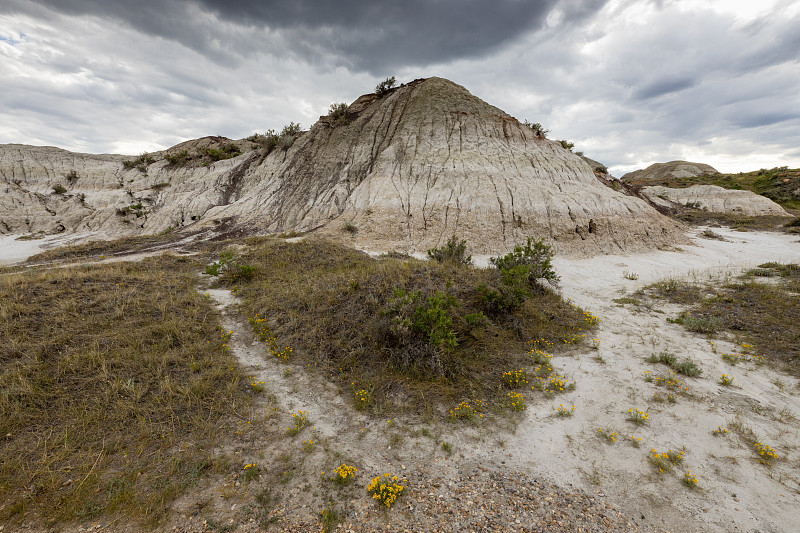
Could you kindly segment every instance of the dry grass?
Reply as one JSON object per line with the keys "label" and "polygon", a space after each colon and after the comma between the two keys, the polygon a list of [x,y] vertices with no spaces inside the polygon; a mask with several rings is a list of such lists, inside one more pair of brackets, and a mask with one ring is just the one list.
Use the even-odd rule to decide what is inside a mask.
{"label": "dry grass", "polygon": [[[783,366],[796,375],[800,375],[800,299],[797,295],[800,291],[800,267],[790,264],[766,263],[747,273],[736,281],[714,288],[711,297],[702,298],[704,291],[699,292],[690,284],[673,280],[668,283],[667,289],[656,287],[651,293],[679,303],[689,304],[694,293],[696,303],[676,320],[694,331],[709,333],[724,330],[736,333],[744,341],[755,346],[756,352],[768,360]],[[768,279],[764,283],[755,279]]]}
{"label": "dry grass", "polygon": [[796,219],[780,216],[769,215],[759,216],[744,215],[733,213],[724,213],[710,212],[699,209],[689,208],[682,209],[674,217],[678,219],[690,224],[697,225],[709,225],[716,224],[730,227],[737,230],[778,230],[790,232],[794,232],[795,227],[791,225]]}
{"label": "dry grass", "polygon": [[59,247],[36,254],[27,259],[26,264],[34,264],[57,261],[78,260],[90,257],[103,255],[128,254],[143,251],[154,246],[166,244],[178,240],[182,237],[176,233],[169,231],[158,234],[129,237],[112,240],[101,240],[85,242],[80,244]]}
{"label": "dry grass", "polygon": [[230,427],[232,414],[247,403],[243,378],[219,333],[217,315],[209,301],[195,292],[193,273],[201,267],[175,256],[163,256],[136,263],[119,263],[78,268],[63,268],[7,274],[0,278],[0,433],[3,437],[0,464],[0,521],[12,524],[22,521],[49,524],[117,513],[152,525],[163,518],[170,502],[205,473],[225,462],[212,449],[221,431]]}
{"label": "dry grass", "polygon": [[[465,398],[499,399],[505,393],[500,386],[502,372],[527,363],[525,342],[542,337],[563,346],[562,339],[587,332],[591,329],[580,309],[570,306],[557,295],[547,290],[537,292],[514,311],[492,313],[486,306],[477,287],[482,283],[491,289],[501,284],[497,269],[479,269],[447,262],[440,263],[393,257],[374,259],[360,252],[330,243],[297,243],[267,242],[256,246],[238,260],[255,268],[257,273],[251,280],[238,282],[237,290],[248,318],[264,317],[279,347],[292,346],[294,355],[348,389],[372,391],[372,409],[376,412],[399,409],[432,414],[444,402],[449,405]],[[398,331],[388,310],[395,289],[421,292],[422,300],[439,292],[453,297],[457,303],[447,311],[456,341],[456,346],[432,345],[413,331]],[[485,313],[485,320],[476,318],[479,312]]]}

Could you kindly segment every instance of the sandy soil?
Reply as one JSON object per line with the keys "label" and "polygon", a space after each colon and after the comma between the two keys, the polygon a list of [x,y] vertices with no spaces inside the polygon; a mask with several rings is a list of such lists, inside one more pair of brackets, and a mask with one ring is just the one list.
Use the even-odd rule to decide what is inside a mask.
{"label": "sandy soil", "polygon": [[[308,473],[331,467],[330,454],[348,461],[357,457],[364,477],[387,471],[417,475],[435,469],[439,478],[456,480],[469,468],[521,472],[571,490],[581,490],[613,504],[645,529],[655,527],[675,531],[795,532],[800,518],[800,387],[796,378],[747,362],[731,368],[719,357],[722,352],[740,350],[734,339],[718,340],[715,352],[706,338],[665,321],[681,309],[667,304],[648,310],[620,306],[612,301],[648,283],[670,277],[720,281],[765,261],[800,262],[800,242],[796,236],[763,232],[739,232],[714,228],[726,241],[700,239],[701,228],[692,231],[693,247],[629,256],[608,255],[585,259],[555,258],[564,296],[598,316],[603,322],[595,337],[601,342],[595,351],[588,342],[567,354],[554,357],[553,365],[578,383],[576,390],[552,397],[531,393],[523,417],[513,423],[462,426],[446,423],[431,428],[434,438],[419,435],[419,422],[395,419],[392,423],[354,411],[332,386],[300,368],[287,367],[266,356],[265,347],[254,341],[247,325],[235,314],[233,294],[224,290],[207,291],[225,311],[225,327],[234,331],[231,348],[254,380],[264,381],[283,422],[296,409],[307,410],[326,453],[308,454]],[[644,371],[659,372],[659,366],[645,362],[646,357],[664,350],[695,360],[704,372],[699,378],[684,378],[690,394],[678,396],[676,403],[653,401],[653,394],[664,390],[644,381]],[[732,433],[722,437],[711,434],[718,426],[727,427],[736,422],[750,427],[762,441],[776,449],[779,457],[771,467],[759,463],[753,449]],[[647,459],[651,450],[683,450],[685,462],[670,473],[658,475]],[[380,516],[368,500],[351,511],[366,522],[400,520],[414,509]],[[286,499],[298,498],[295,508],[285,502],[284,511],[313,523],[313,511],[294,490]],[[21,244],[7,248],[5,238],[0,243],[0,260],[20,260],[25,252]],[[629,408],[649,412],[649,423],[639,427],[625,419]],[[692,491],[680,482],[687,469],[697,476],[699,488]],[[735,376],[735,387],[722,387],[717,381],[723,372]],[[598,436],[598,427],[619,433],[615,444]],[[572,417],[555,416],[559,404],[576,407]],[[456,452],[447,458],[438,447],[441,441],[451,442]],[[184,497],[175,508],[189,517],[191,506]],[[251,449],[244,458],[264,456],[265,450]],[[404,437],[393,449],[390,437],[397,432]],[[625,271],[639,275],[636,281],[624,278]],[[642,440],[639,447],[632,446],[631,434]]]}
{"label": "sandy soil", "polygon": [[[646,521],[674,530],[737,531],[796,531],[800,514],[799,433],[800,400],[797,380],[762,366],[742,365],[732,368],[719,358],[722,352],[741,351],[733,342],[718,341],[715,354],[707,339],[666,321],[666,317],[674,317],[678,308],[665,305],[650,312],[638,312],[615,304],[612,300],[649,283],[669,277],[696,279],[724,279],[765,261],[800,262],[800,243],[795,235],[715,229],[727,241],[700,239],[701,227],[693,232],[694,245],[678,251],[625,256],[601,256],[582,260],[555,259],[555,268],[562,278],[563,294],[602,319],[599,349],[553,360],[579,383],[575,392],[530,407],[527,421],[507,443],[515,452],[515,463],[587,489],[594,485],[629,513],[646,517]],[[643,360],[663,350],[694,359],[703,369],[702,377],[685,379],[692,397],[680,397],[676,404],[652,402],[657,387],[643,380],[644,370],[656,371],[657,367]],[[759,463],[752,449],[734,436],[716,437],[711,432],[719,426],[727,427],[737,417],[752,428],[759,437],[778,451],[780,459],[771,469]],[[655,475],[645,455],[653,448],[659,451],[685,449],[685,466],[671,476]],[[625,420],[629,407],[649,412],[650,423],[640,428]],[[621,435],[614,446],[596,436],[598,427],[613,428]],[[559,403],[575,405],[575,416],[562,420],[551,417]],[[679,482],[687,468],[697,475],[700,490],[688,490]],[[730,389],[716,383],[722,373],[734,375],[736,386]],[[630,434],[642,438],[640,449],[630,445]],[[638,274],[638,281],[624,278],[625,271]]]}

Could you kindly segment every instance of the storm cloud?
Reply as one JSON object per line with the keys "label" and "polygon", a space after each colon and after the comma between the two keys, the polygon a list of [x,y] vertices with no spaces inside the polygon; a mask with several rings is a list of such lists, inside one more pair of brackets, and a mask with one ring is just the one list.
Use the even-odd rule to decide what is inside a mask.
{"label": "storm cloud", "polygon": [[402,81],[433,75],[449,78],[512,115],[546,125],[553,138],[567,138],[586,154],[609,165],[616,175],[658,161],[693,159],[730,171],[785,165],[800,166],[800,97],[796,88],[800,85],[800,0],[766,0],[762,2],[667,0],[504,0],[490,3],[481,1],[411,0],[403,3],[354,0],[338,2],[309,1],[140,1],[62,0],[58,2],[7,0],[0,9],[0,76],[5,82],[0,98],[0,141],[55,145],[78,151],[131,153],[161,149],[186,139],[212,134],[240,137],[295,121],[308,127],[335,101],[350,102],[392,74]]}

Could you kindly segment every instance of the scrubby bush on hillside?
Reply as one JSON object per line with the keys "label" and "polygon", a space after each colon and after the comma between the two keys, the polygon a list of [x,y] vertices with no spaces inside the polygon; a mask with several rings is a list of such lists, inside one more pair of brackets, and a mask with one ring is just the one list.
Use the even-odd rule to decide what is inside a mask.
{"label": "scrubby bush on hillside", "polygon": [[132,160],[126,160],[122,161],[124,169],[128,170],[135,168],[144,174],[148,173],[147,172],[147,166],[155,162],[155,159],[151,155],[146,152],[144,152],[136,158]]}
{"label": "scrubby bush on hillside", "polygon": [[396,80],[394,76],[392,76],[387,78],[376,86],[375,93],[379,97],[384,95],[391,91],[396,85]]}
{"label": "scrubby bush on hillside", "polygon": [[552,248],[540,239],[535,241],[529,237],[525,246],[516,245],[512,252],[500,257],[490,258],[490,262],[496,267],[500,273],[502,284],[497,288],[491,288],[482,283],[477,287],[487,312],[493,315],[514,310],[535,294],[543,292],[543,287],[537,281],[543,278],[552,284],[557,285],[559,279],[552,266],[551,262],[553,255]]}
{"label": "scrubby bush on hillside", "polygon": [[329,108],[328,116],[332,124],[341,125],[347,124],[347,118],[348,104],[341,102],[343,103],[332,103]]}
{"label": "scrubby bush on hillside", "polygon": [[556,285],[560,278],[555,272],[552,266],[553,251],[551,246],[544,243],[543,239],[534,240],[529,236],[525,246],[516,245],[513,251],[504,256],[491,258],[490,262],[502,272],[509,271],[515,267],[524,267],[529,281],[533,283],[538,279],[544,279]]}
{"label": "scrubby bush on hillside", "polygon": [[242,154],[240,150],[234,143],[227,143],[217,148],[207,148],[205,151],[205,155],[213,162],[232,158]]}
{"label": "scrubby bush on hillside", "polygon": [[537,136],[542,138],[546,138],[547,133],[550,131],[545,129],[539,122],[533,123],[529,122],[528,120],[524,120],[522,124],[532,129]]}
{"label": "scrubby bush on hillside", "polygon": [[461,239],[460,243],[454,234],[443,247],[431,249],[427,250],[428,258],[441,262],[447,261],[458,264],[471,264],[471,255],[466,255],[466,241]]}
{"label": "scrubby bush on hillside", "polygon": [[166,153],[165,158],[170,165],[184,165],[192,158],[187,149],[184,149],[174,153]]}
{"label": "scrubby bush on hillside", "polygon": [[573,146],[574,148],[574,143],[570,142],[566,140],[561,140],[557,141],[562,145],[562,147],[570,151],[572,151]]}
{"label": "scrubby bush on hillside", "polygon": [[297,123],[291,122],[287,125],[279,132],[271,129],[263,134],[254,134],[246,139],[250,141],[262,145],[262,158],[267,156],[275,149],[280,147],[284,151],[290,148],[302,130],[301,124]]}

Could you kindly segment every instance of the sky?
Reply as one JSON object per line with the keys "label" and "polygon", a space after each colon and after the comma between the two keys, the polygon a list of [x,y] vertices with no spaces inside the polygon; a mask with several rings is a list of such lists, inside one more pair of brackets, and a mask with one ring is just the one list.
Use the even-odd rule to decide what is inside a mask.
{"label": "sky", "polygon": [[238,139],[297,121],[307,129],[335,102],[351,102],[391,75],[401,83],[428,76],[446,77],[515,117],[544,125],[552,139],[567,139],[588,156],[607,165],[615,177],[654,163],[681,159],[710,164],[724,173],[800,165],[800,0],[394,0],[237,0],[4,0],[0,6],[0,142],[56,146],[77,152],[134,154],[160,150],[186,140],[214,134]]}

